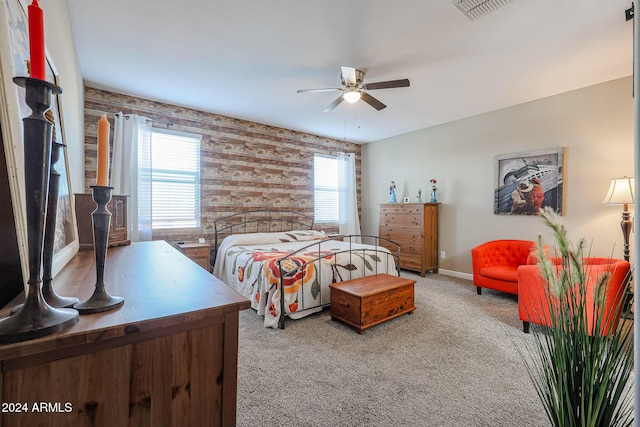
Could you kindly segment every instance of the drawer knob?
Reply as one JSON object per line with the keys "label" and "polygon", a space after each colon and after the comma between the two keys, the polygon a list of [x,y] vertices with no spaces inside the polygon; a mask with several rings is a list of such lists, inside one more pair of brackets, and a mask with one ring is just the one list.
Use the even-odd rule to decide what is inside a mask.
{"label": "drawer knob", "polygon": [[350,306],[348,302],[342,301],[340,301],[340,304],[343,306],[348,307]]}

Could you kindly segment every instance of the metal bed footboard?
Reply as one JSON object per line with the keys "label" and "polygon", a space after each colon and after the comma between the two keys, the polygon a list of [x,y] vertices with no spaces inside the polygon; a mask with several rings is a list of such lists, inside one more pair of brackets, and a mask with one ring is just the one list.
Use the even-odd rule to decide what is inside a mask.
{"label": "metal bed footboard", "polygon": [[[322,252],[321,245],[331,240],[349,242],[349,248],[332,253],[337,264],[337,254],[349,253],[349,261],[351,265],[352,256],[357,253],[368,254],[374,253],[383,255],[385,257],[392,257],[394,260],[395,273],[400,277],[400,244],[392,240],[378,236],[368,235],[342,235],[316,241],[276,261],[278,265],[280,277],[280,317],[278,322],[278,326],[281,330],[285,328],[285,319],[286,315],[285,310],[285,273],[282,266],[284,262],[303,253],[313,252],[313,248],[317,247],[318,256],[298,266],[292,270],[287,271],[287,275],[296,274],[302,269],[304,275],[306,268],[309,264],[319,262],[323,259],[327,258],[327,254]],[[368,244],[374,246],[374,248],[352,248],[353,240],[361,240],[363,244]],[[381,273],[391,274],[388,270],[388,262],[385,263],[384,271],[378,271],[378,264],[376,261],[374,270],[368,275],[373,275]],[[318,281],[322,284],[322,268],[317,268],[319,276]],[[349,277],[338,281],[352,280],[352,270],[347,270]],[[321,302],[317,306],[309,307],[305,307],[306,310],[328,305]],[[366,270],[363,275],[359,275],[356,277],[367,277]],[[322,294],[318,297],[322,302]],[[322,285],[320,287],[320,293],[322,293]]]}

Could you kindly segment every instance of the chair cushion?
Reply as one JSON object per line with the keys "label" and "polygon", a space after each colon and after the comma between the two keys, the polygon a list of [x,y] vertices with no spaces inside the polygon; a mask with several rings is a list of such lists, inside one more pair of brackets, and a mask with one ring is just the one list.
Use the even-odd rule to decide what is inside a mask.
{"label": "chair cushion", "polygon": [[494,265],[480,268],[480,274],[483,276],[494,279],[512,282],[518,282],[517,266],[503,265]]}

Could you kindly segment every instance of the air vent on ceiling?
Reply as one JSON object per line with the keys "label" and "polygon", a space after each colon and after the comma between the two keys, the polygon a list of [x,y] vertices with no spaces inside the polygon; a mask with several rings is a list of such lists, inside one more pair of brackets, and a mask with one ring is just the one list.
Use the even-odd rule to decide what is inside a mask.
{"label": "air vent on ceiling", "polygon": [[512,2],[514,0],[453,0],[453,2],[460,11],[472,21],[474,21],[483,17]]}

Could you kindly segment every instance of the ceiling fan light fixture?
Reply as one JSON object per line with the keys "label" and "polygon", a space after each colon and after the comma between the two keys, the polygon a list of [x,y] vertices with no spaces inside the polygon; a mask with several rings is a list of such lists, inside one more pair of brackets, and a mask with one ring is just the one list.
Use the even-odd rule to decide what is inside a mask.
{"label": "ceiling fan light fixture", "polygon": [[350,90],[345,92],[343,95],[344,100],[349,103],[354,103],[361,99],[361,94],[359,90],[355,90]]}

